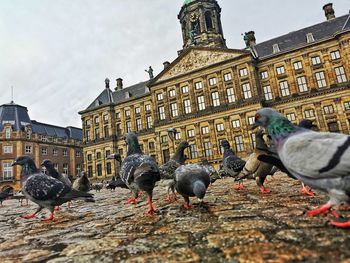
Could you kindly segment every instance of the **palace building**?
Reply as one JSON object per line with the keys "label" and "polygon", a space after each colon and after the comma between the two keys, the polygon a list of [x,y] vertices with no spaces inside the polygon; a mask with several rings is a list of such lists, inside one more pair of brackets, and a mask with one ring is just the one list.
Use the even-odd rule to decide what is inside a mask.
{"label": "palace building", "polygon": [[20,181],[21,167],[18,166],[12,167],[12,164],[17,157],[21,155],[30,155],[34,160],[39,169],[41,162],[45,159],[51,159],[55,167],[60,173],[64,173],[73,177],[80,173],[83,168],[82,133],[81,129],[73,127],[61,127],[36,121],[30,119],[27,108],[12,102],[0,106],[0,168],[2,176],[0,178],[0,190],[11,186],[15,191],[19,190],[21,186]]}
{"label": "palace building", "polygon": [[163,71],[150,80],[127,87],[123,87],[123,80],[118,77],[114,90],[110,86],[110,81],[106,78],[104,87],[99,96],[84,110],[80,112],[83,124],[84,166],[90,177],[97,179],[109,178],[115,174],[115,162],[106,159],[107,154],[118,151],[125,158],[126,146],[122,136],[131,130],[136,132],[145,153],[155,157],[159,164],[166,162],[176,146],[182,140],[187,140],[190,145],[187,154],[190,162],[197,162],[204,157],[217,167],[222,158],[220,143],[221,139],[228,139],[238,155],[244,157],[254,149],[255,139],[251,128],[256,110],[265,106],[276,108],[295,124],[305,118],[313,120],[321,131],[350,133],[350,14],[336,17],[332,4],[328,4],[323,7],[326,19],[318,24],[306,27],[261,43],[256,40],[253,31],[246,33],[244,37],[246,49],[231,49],[226,46],[220,15],[221,10],[216,0],[186,0],[178,16],[182,27],[183,46],[176,59],[171,63],[165,62]]}

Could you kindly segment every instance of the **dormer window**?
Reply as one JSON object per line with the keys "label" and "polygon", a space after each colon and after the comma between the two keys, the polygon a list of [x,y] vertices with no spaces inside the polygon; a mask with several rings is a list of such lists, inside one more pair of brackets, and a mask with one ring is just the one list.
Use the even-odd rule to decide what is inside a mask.
{"label": "dormer window", "polygon": [[278,44],[273,44],[272,49],[273,47],[273,53],[277,53],[280,52],[280,49]]}
{"label": "dormer window", "polygon": [[312,33],[307,33],[306,36],[307,43],[310,43],[315,41],[314,37]]}
{"label": "dormer window", "polygon": [[11,137],[11,128],[7,127],[5,130],[5,137],[6,139],[10,139]]}

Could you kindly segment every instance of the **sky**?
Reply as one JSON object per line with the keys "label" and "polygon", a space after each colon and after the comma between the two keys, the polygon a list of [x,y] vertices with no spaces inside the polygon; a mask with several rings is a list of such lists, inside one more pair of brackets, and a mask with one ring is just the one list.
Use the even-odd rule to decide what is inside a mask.
{"label": "sky", "polygon": [[[177,56],[177,51],[182,48],[182,37],[180,25],[177,16],[184,0],[0,0],[0,104],[9,103],[11,99],[11,85],[14,90],[14,102],[27,107],[31,119],[56,125],[81,127],[81,119],[78,111],[85,109],[104,90],[104,80],[108,77],[111,81],[111,88],[115,88],[116,78],[123,78],[125,87],[148,79],[148,75],[144,70],[151,65],[156,76],[162,69],[164,61],[173,61]],[[296,0],[292,1],[270,0],[217,0],[222,9],[222,22],[224,34],[229,48],[245,48],[241,34],[253,29],[256,34],[257,43],[324,21],[325,17],[321,6],[329,2],[322,0]],[[349,14],[350,0],[332,0],[336,16]]]}

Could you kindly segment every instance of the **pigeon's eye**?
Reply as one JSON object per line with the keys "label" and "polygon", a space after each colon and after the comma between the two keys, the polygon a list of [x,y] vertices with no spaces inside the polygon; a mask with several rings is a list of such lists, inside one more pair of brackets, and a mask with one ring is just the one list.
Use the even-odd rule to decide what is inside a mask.
{"label": "pigeon's eye", "polygon": [[261,117],[261,116],[258,112],[255,116],[255,121],[259,120]]}

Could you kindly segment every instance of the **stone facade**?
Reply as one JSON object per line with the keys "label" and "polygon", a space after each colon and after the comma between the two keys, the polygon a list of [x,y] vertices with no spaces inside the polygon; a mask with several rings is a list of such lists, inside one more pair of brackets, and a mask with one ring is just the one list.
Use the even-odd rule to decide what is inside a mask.
{"label": "stone facade", "polygon": [[[349,134],[350,106],[349,80],[350,74],[350,23],[349,14],[336,18],[330,18],[325,22],[293,32],[271,40],[256,44],[254,32],[250,30],[246,49],[229,49],[225,47],[218,47],[197,45],[186,47],[187,41],[184,37],[184,49],[174,62],[164,64],[164,70],[153,79],[127,88],[117,88],[113,93],[107,86],[97,99],[86,109],[80,112],[83,121],[85,169],[90,171],[90,176],[99,179],[112,177],[118,167],[105,159],[106,153],[118,151],[125,157],[126,146],[121,137],[128,131],[136,131],[145,153],[153,155],[160,164],[167,160],[180,140],[187,140],[191,146],[186,153],[189,158],[188,162],[198,162],[202,158],[206,158],[217,167],[222,158],[219,140],[228,139],[239,156],[244,157],[252,151],[255,139],[251,128],[256,110],[264,106],[275,107],[295,124],[304,118],[312,119],[321,131],[331,131]],[[195,6],[199,8],[209,2],[216,3],[216,1],[197,1],[188,2],[182,9]],[[175,128],[177,133],[172,141],[168,129]],[[96,127],[98,134],[96,138]]]}

